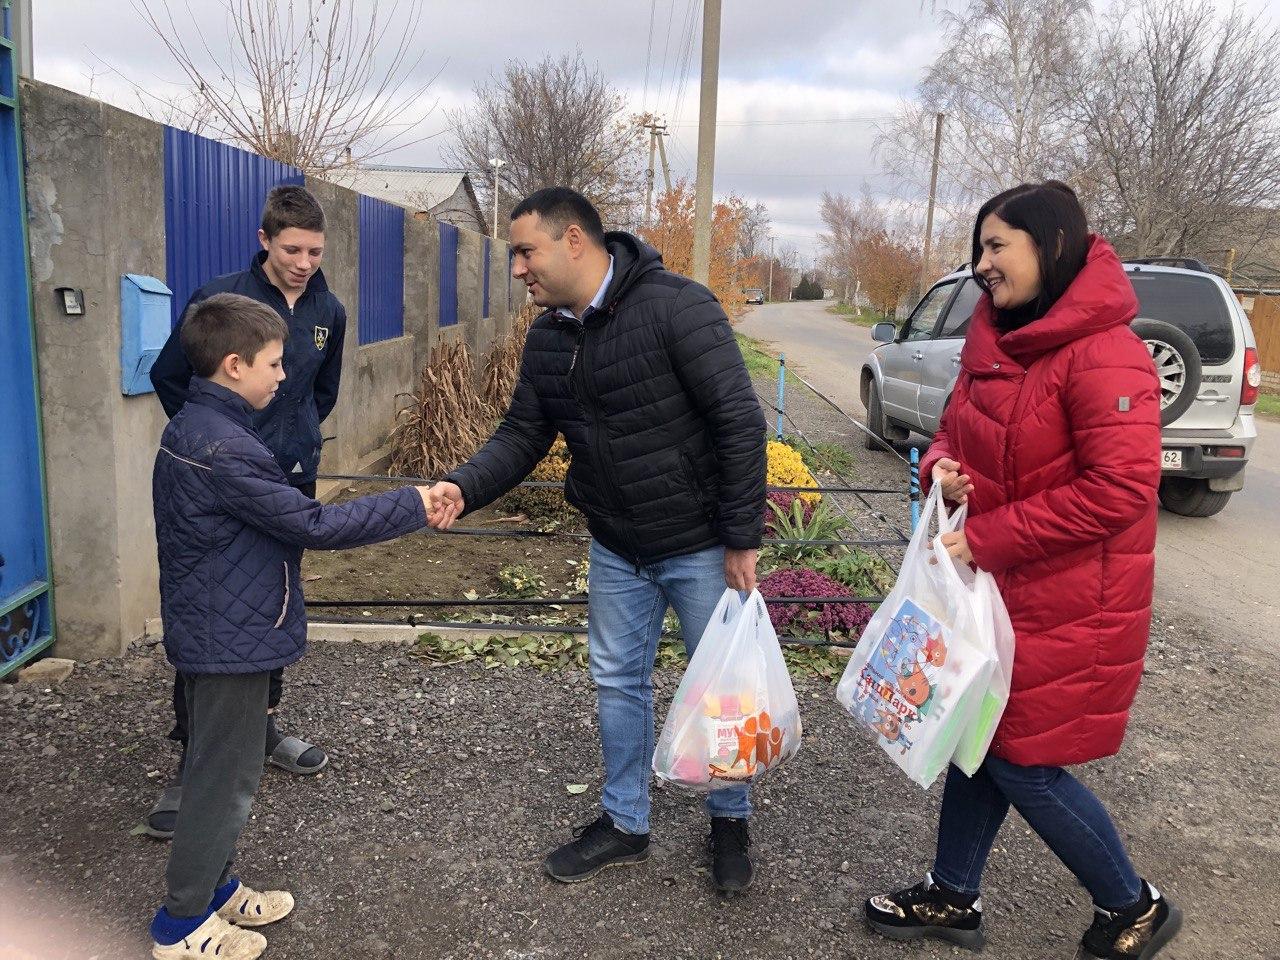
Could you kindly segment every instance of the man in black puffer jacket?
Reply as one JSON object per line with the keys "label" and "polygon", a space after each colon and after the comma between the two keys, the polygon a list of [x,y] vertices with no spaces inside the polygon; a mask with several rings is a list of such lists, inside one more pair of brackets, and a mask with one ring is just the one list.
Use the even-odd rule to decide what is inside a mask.
{"label": "man in black puffer jacket", "polygon": [[[657,251],[627,233],[604,233],[598,213],[584,197],[563,187],[537,191],[512,213],[513,276],[525,282],[535,302],[547,310],[530,328],[510,410],[489,443],[432,490],[434,525],[446,528],[463,514],[485,506],[523,481],[562,432],[573,455],[564,494],[586,517],[592,537],[589,582],[590,669],[597,684],[605,771],[602,815],[545,859],[547,873],[565,882],[584,880],[609,865],[648,859],[649,782],[654,742],[651,671],[666,608],[675,608],[690,656],[726,587],[753,590],[765,499],[765,421],[725,313],[709,289],[665,269]],[[744,890],[752,878],[747,819],[751,810],[745,785],[709,794],[714,879],[722,890]]]}

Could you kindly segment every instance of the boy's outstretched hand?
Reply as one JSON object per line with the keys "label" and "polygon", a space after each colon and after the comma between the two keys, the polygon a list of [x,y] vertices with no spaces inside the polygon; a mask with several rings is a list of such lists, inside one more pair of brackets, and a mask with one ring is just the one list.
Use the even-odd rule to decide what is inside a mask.
{"label": "boy's outstretched hand", "polygon": [[466,508],[461,489],[455,484],[448,482],[440,482],[429,488],[423,487],[418,488],[423,497],[430,528],[447,531],[454,523]]}

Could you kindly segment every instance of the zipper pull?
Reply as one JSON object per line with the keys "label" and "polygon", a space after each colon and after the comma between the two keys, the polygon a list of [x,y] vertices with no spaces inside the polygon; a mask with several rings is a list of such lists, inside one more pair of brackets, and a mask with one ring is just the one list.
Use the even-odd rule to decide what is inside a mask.
{"label": "zipper pull", "polygon": [[568,374],[573,375],[585,333],[585,329],[580,327],[579,331],[576,337],[574,349]]}

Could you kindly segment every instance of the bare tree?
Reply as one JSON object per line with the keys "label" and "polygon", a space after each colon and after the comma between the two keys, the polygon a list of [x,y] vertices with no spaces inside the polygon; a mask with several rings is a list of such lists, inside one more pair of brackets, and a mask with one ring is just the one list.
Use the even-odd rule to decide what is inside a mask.
{"label": "bare tree", "polygon": [[141,100],[175,126],[198,127],[208,134],[300,168],[311,174],[322,174],[373,159],[422,139],[414,136],[434,106],[425,99],[431,80],[416,80],[420,59],[412,56],[422,0],[384,3],[370,0],[225,0],[227,35],[220,41],[205,35],[194,24],[190,11],[171,0],[135,0],[135,8],[166,48],[186,78],[190,89],[176,97],[163,97],[138,80],[131,80]]}
{"label": "bare tree", "polygon": [[946,115],[940,164],[939,197],[942,216],[962,216],[979,200],[1020,182],[1064,174],[1070,140],[1068,82],[1078,70],[1091,8],[1087,0],[969,0],[957,11],[942,12],[946,43],[919,85],[915,99],[903,105],[897,117],[879,131],[875,147],[891,170],[921,190],[928,185],[933,148],[935,114]]}
{"label": "bare tree", "polygon": [[1080,170],[1077,180],[1099,227],[1137,256],[1199,253],[1207,239],[1228,233],[1261,208],[1275,208],[1280,194],[1280,31],[1259,17],[1249,17],[1237,6],[1221,17],[1208,0],[1145,0],[1134,8],[1121,7],[1103,24],[1089,71],[1082,73],[1075,97],[1081,130],[1077,154]]}
{"label": "bare tree", "polygon": [[766,205],[761,201],[744,207],[741,213],[738,236],[739,257],[750,258],[766,253],[763,248],[767,246],[771,225],[770,216]]}
{"label": "bare tree", "polygon": [[492,204],[496,179],[490,158],[504,160],[498,180],[499,204],[508,213],[516,200],[547,186],[568,186],[584,194],[596,205],[605,221],[618,226],[636,226],[645,184],[643,117],[628,114],[626,98],[610,84],[599,67],[588,67],[581,53],[549,56],[533,64],[510,60],[500,73],[475,87],[473,104],[449,115],[454,137],[445,154],[454,164],[474,171],[486,205]]}
{"label": "bare tree", "polygon": [[848,302],[859,281],[865,244],[869,236],[886,228],[886,215],[876,204],[869,190],[864,186],[860,199],[856,201],[851,196],[822,192],[819,212],[825,231],[817,236],[824,264],[833,281],[840,285],[842,301]]}

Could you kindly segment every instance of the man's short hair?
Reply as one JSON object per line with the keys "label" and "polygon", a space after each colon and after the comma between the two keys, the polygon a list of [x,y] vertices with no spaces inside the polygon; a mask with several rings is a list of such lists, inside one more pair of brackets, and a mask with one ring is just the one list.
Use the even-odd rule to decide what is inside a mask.
{"label": "man's short hair", "polygon": [[180,343],[196,375],[207,378],[214,374],[228,355],[236,354],[252,365],[259,352],[269,343],[288,340],[288,328],[281,316],[268,306],[244,296],[231,293],[219,293],[199,302],[189,310],[181,326]]}
{"label": "man's short hair", "polygon": [[560,239],[569,225],[578,225],[587,236],[597,244],[603,246],[605,241],[604,231],[600,215],[594,206],[585,196],[567,187],[552,187],[537,191],[519,203],[513,210],[511,216],[512,221],[531,213],[537,213],[544,228],[555,239]]}
{"label": "man's short hair", "polygon": [[273,188],[267,196],[262,213],[261,228],[269,240],[285,229],[294,228],[321,233],[325,231],[326,223],[324,211],[319,202],[311,192],[299,185],[284,185]]}

